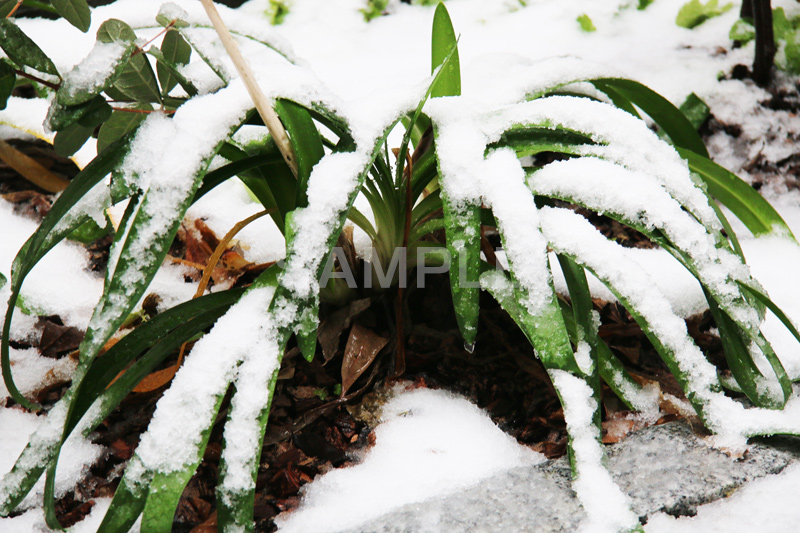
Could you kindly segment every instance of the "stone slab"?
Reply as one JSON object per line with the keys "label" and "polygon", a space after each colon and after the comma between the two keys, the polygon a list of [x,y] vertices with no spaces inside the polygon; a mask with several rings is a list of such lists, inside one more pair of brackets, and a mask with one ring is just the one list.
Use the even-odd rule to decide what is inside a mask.
{"label": "stone slab", "polygon": [[[752,444],[746,455],[738,460],[710,447],[702,440],[693,435],[689,426],[682,421],[644,428],[619,443],[608,447],[608,467],[622,489],[631,496],[633,510],[644,524],[652,513],[663,512],[676,516],[693,515],[697,506],[728,496],[750,480],[778,473],[800,457],[800,439],[790,437],[767,439]],[[512,470],[499,474],[465,490],[437,499],[408,505],[347,532],[350,533],[428,533],[469,531],[478,533],[521,532],[553,533],[574,531],[585,514],[571,490],[569,463],[564,458],[537,465]]]}

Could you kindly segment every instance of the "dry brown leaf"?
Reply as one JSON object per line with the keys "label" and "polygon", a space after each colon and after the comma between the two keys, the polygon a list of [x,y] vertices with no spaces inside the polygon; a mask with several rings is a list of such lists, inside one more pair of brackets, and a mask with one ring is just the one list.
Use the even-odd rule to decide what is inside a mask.
{"label": "dry brown leaf", "polygon": [[323,357],[326,363],[334,357],[339,345],[339,341],[342,331],[350,325],[351,321],[370,306],[371,300],[368,298],[351,302],[348,306],[331,313],[328,317],[324,319],[320,325],[318,333],[318,340],[322,349]]}
{"label": "dry brown leaf", "polygon": [[8,166],[12,168],[30,182],[51,193],[59,192],[65,189],[69,183],[68,180],[50,171],[35,160],[11,146],[6,142],[0,139],[0,157]]}
{"label": "dry brown leaf", "polygon": [[624,418],[613,418],[603,422],[602,425],[604,432],[602,440],[603,443],[608,444],[616,443],[623,439],[632,431],[636,428],[636,423],[632,420]]}
{"label": "dry brown leaf", "polygon": [[145,377],[139,383],[133,390],[135,393],[143,393],[155,390],[167,384],[172,379],[179,369],[180,363],[179,360],[176,364],[164,369],[153,372]]}
{"label": "dry brown leaf", "polygon": [[218,529],[217,525],[217,511],[213,511],[207,520],[193,528],[190,533],[217,533]]}
{"label": "dry brown leaf", "polygon": [[388,339],[381,337],[372,331],[355,323],[351,329],[345,351],[342,366],[342,396],[345,396],[348,390],[358,378],[372,363],[377,355],[388,343]]}

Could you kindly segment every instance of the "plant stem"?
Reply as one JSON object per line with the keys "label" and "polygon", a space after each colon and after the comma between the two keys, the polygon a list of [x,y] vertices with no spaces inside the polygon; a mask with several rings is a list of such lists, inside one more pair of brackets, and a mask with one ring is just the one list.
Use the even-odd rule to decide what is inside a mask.
{"label": "plant stem", "polygon": [[[405,350],[404,327],[403,311],[404,289],[401,283],[398,287],[396,309],[396,337],[397,335],[396,348],[397,346],[393,377],[397,377],[403,374],[405,370]],[[411,182],[412,170],[412,161],[407,151],[406,153],[407,165],[403,172],[404,176],[405,192],[405,219],[403,239],[402,244],[403,250],[407,251],[411,225],[413,201]],[[401,165],[400,160],[397,165]]]}
{"label": "plant stem", "polygon": [[20,69],[14,69],[15,73],[20,76],[24,78],[29,79],[47,87],[53,90],[59,90],[61,86],[60,84],[55,84],[44,80],[40,78],[33,75],[29,74],[24,71]]}
{"label": "plant stem", "polygon": [[285,129],[270,103],[259,87],[251,70],[241,53],[238,46],[225,25],[211,0],[201,0],[204,7],[216,31],[242,79],[259,113],[287,164],[296,178],[298,170],[294,152]]}
{"label": "plant stem", "polygon": [[753,7],[752,0],[743,0],[740,12],[740,18],[753,18]]}
{"label": "plant stem", "polygon": [[153,113],[160,112],[167,114],[174,114],[176,110],[166,110],[162,109],[150,110],[143,110],[139,109],[129,108],[113,107],[112,105],[112,110],[116,111],[134,113],[145,114],[149,114]]}
{"label": "plant stem", "polygon": [[47,12],[54,14],[58,14],[55,8],[47,2],[40,1],[36,0],[23,0],[22,3],[29,7]]}
{"label": "plant stem", "polygon": [[776,50],[774,38],[771,4],[770,0],[750,0],[756,35],[755,51],[755,55],[753,67],[753,77],[755,81],[759,86],[764,87],[769,83]]}
{"label": "plant stem", "polygon": [[6,17],[7,19],[13,17],[13,16],[22,4],[23,0],[17,0],[16,4],[8,14]]}

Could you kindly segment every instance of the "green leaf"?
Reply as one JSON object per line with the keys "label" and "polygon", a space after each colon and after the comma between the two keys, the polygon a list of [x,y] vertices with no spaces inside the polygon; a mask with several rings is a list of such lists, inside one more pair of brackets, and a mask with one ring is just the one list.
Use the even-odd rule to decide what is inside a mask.
{"label": "green leaf", "polygon": [[295,153],[298,169],[295,207],[305,207],[308,203],[306,191],[309,177],[314,166],[321,160],[325,153],[320,134],[309,113],[304,107],[291,101],[282,99],[275,102],[275,110],[285,127]]}
{"label": "green leaf", "polygon": [[286,0],[269,0],[269,3],[265,13],[271,25],[281,25],[288,14],[290,10],[290,3]]}
{"label": "green leaf", "polygon": [[92,134],[96,127],[108,119],[112,113],[112,109],[101,96],[97,96],[88,102],[87,106],[83,108],[79,118],[65,127],[59,129],[54,140],[54,146],[56,153],[64,157],[69,157],[82,147]]}
{"label": "green leaf", "polygon": [[[97,157],[72,180],[69,187],[60,195],[35,233],[28,240],[18,253],[12,266],[12,287],[4,322],[1,347],[3,376],[6,387],[13,398],[22,405],[30,409],[36,409],[36,405],[30,402],[20,394],[13,381],[9,358],[9,331],[14,309],[19,300],[19,293],[25,278],[30,271],[47,252],[86,220],[87,216],[76,216],[69,220],[65,219],[69,212],[92,187],[102,179],[119,163],[126,154],[130,138],[122,140],[116,145]],[[49,434],[44,441],[40,440],[34,448],[29,444],[9,475],[12,479],[9,486],[5,477],[2,482],[5,498],[0,504],[0,512],[7,513],[14,509],[30,490],[45,468],[46,464],[41,457],[51,457],[57,450],[59,434]],[[36,460],[29,460],[32,453],[36,456]],[[71,397],[75,393],[68,391],[67,396]]]}
{"label": "green leaf", "polygon": [[630,80],[615,78],[604,78],[589,81],[602,91],[609,87],[647,113],[668,136],[676,147],[688,149],[704,157],[710,157],[703,141],[690,121],[671,103],[659,94],[640,83]]}
{"label": "green leaf", "polygon": [[577,22],[579,23],[581,30],[588,33],[597,31],[591,19],[588,15],[584,13],[577,17]]}
{"label": "green leaf", "polygon": [[[783,8],[779,7],[773,10],[773,30],[775,41],[789,41],[791,37],[793,37],[797,28],[793,21],[787,17]],[[754,34],[753,38],[755,38],[755,29]]]}
{"label": "green leaf", "polygon": [[17,3],[17,0],[0,0],[0,18],[6,18],[11,12],[14,8]]}
{"label": "green leaf", "polygon": [[51,3],[58,13],[74,26],[85,33],[89,28],[91,24],[91,13],[86,0],[51,0]]}
{"label": "green leaf", "polygon": [[134,101],[141,103],[160,103],[162,100],[161,93],[157,80],[150,63],[145,54],[141,53],[132,56],[113,84],[113,87],[121,92]]}
{"label": "green leaf", "polygon": [[0,47],[13,62],[20,66],[28,66],[38,71],[56,76],[60,74],[53,63],[34,41],[22,32],[11,20],[4,18],[0,20]]}
{"label": "green leaf", "polygon": [[74,241],[80,242],[84,244],[90,244],[107,235],[112,231],[113,226],[107,222],[105,227],[100,227],[93,219],[89,219],[69,234],[68,239]]}
{"label": "green leaf", "polygon": [[480,289],[479,288],[481,239],[480,205],[474,204],[461,207],[454,204],[445,190],[441,189],[441,193],[447,248],[451,261],[449,272],[452,298],[458,325],[465,343],[469,348],[474,344],[477,334]]}
{"label": "green leaf", "polygon": [[103,22],[97,32],[96,37],[97,41],[104,43],[110,43],[119,41],[130,42],[136,41],[136,36],[134,30],[128,24],[121,20],[112,18]]}
{"label": "green leaf", "polygon": [[[111,504],[97,530],[106,533],[128,533],[133,527],[137,519],[141,514],[148,497],[149,487],[146,483],[137,484],[124,477],[114,494]],[[130,470],[133,465],[129,464],[126,471]]]}
{"label": "green leaf", "polygon": [[[194,84],[185,77],[180,71],[179,67],[167,60],[161,50],[155,47],[151,47],[147,50],[146,54],[156,58],[157,62],[157,73],[168,72],[171,79],[174,78],[174,81],[182,87],[190,97],[196,96],[199,92]],[[162,90],[162,97],[165,104],[172,105],[169,101],[170,97]],[[158,74],[160,80],[162,75]]]}
{"label": "green leaf", "polygon": [[[92,55],[99,55],[105,58],[108,47],[118,47],[114,51],[115,55],[102,66],[97,68],[97,74],[87,83],[84,76],[80,74],[74,77],[67,75],[64,84],[58,92],[56,103],[62,106],[74,106],[82,104],[91,100],[104,91],[111,87],[114,83],[128,67],[136,47],[135,42],[130,42],[123,46],[118,43],[112,44],[97,42],[89,57],[83,61],[93,63]],[[80,70],[82,62],[73,71]]]}
{"label": "green leaf", "polygon": [[710,115],[710,109],[707,104],[694,93],[690,93],[686,98],[679,108],[679,109],[692,125],[697,130],[703,125]]}
{"label": "green leaf", "polygon": [[87,110],[76,122],[85,127],[93,129],[103,123],[111,117],[112,113],[112,107],[101,97],[96,97],[90,101],[91,104]]}
{"label": "green leaf", "polygon": [[16,84],[16,74],[13,67],[7,62],[3,60],[0,60],[0,110],[4,110],[6,107],[8,99],[12,94]]}
{"label": "green leaf", "polygon": [[364,17],[364,21],[368,22],[375,18],[382,16],[385,12],[389,4],[389,0],[366,0],[366,7],[359,10]]}
{"label": "green leaf", "polygon": [[[477,325],[479,309],[480,242],[480,205],[456,206],[443,190],[441,194],[448,250],[452,263],[450,271],[451,290],[459,328],[467,346],[473,346],[477,334]],[[459,96],[461,92],[460,68],[456,36],[448,12],[442,2],[437,6],[434,16],[432,32],[432,72],[441,67],[429,90],[430,97]],[[407,147],[407,138],[401,147],[401,161],[405,158],[402,149]],[[434,127],[434,138],[438,134]],[[406,137],[411,133],[407,130]]]}
{"label": "green leaf", "polygon": [[649,5],[653,3],[654,0],[639,0],[638,3],[637,9],[640,10],[645,10]]}
{"label": "green leaf", "polygon": [[596,144],[589,136],[559,127],[553,128],[519,125],[502,133],[498,141],[489,145],[487,149],[493,149],[501,147],[507,147],[515,150],[518,157],[530,156],[545,152],[554,152],[579,155],[581,146]]}
{"label": "green leaf", "polygon": [[179,83],[179,79],[174,75],[175,67],[185,65],[189,63],[191,56],[191,47],[183,38],[178,30],[170,29],[166,33],[162,42],[161,51],[163,55],[163,60],[158,61],[156,67],[159,81],[161,85],[163,94],[166,95]]}
{"label": "green leaf", "polygon": [[97,146],[98,152],[102,151],[126,134],[136,129],[146,118],[148,114],[135,112],[132,110],[146,111],[150,111],[154,108],[149,104],[140,104],[130,109],[133,111],[123,111],[117,110],[113,111],[109,119],[102,124],[98,133]]}
{"label": "green leaf", "polygon": [[57,154],[63,157],[69,157],[79,150],[91,136],[94,128],[82,126],[79,122],[75,122],[57,132],[54,141],[54,148]]}
{"label": "green leaf", "polygon": [[[734,41],[738,41],[745,44],[755,39],[756,35],[754,27],[751,20],[738,19],[731,28],[729,34],[729,38]],[[778,36],[776,31],[775,35],[776,40]]]}
{"label": "green leaf", "polygon": [[690,169],[699,175],[708,188],[708,192],[734,213],[747,227],[755,236],[766,235],[783,235],[795,240],[789,227],[773,207],[756,191],[736,175],[705,157],[699,155],[689,150],[678,148],[679,155],[688,161]]}
{"label": "green leaf", "polygon": [[104,109],[108,109],[109,107],[104,98],[98,94],[88,101],[75,105],[66,105],[59,103],[57,98],[50,106],[46,120],[46,123],[51,130],[56,131],[60,131],[65,128],[89,115],[99,116],[98,114],[105,113]]}
{"label": "green leaf", "polygon": [[449,14],[444,4],[440,3],[437,7],[434,15],[432,31],[432,52],[431,71],[433,72],[439,67],[443,65],[443,73],[436,82],[431,92],[431,97],[450,96],[457,96],[461,94],[461,86],[460,65],[456,37]]}
{"label": "green leaf", "polygon": [[483,271],[480,277],[481,286],[489,292],[492,296],[517,324],[528,339],[545,368],[565,370],[574,373],[580,373],[580,369],[575,361],[564,319],[554,294],[541,315],[534,317],[524,307],[521,302],[526,299],[526,292],[509,272],[491,269],[487,264],[481,264]]}
{"label": "green leaf", "polygon": [[676,20],[676,24],[681,27],[689,29],[695,28],[707,20],[720,15],[732,8],[734,4],[730,3],[718,8],[718,0],[710,0],[704,5],[700,0],[691,0],[682,6],[677,15]]}

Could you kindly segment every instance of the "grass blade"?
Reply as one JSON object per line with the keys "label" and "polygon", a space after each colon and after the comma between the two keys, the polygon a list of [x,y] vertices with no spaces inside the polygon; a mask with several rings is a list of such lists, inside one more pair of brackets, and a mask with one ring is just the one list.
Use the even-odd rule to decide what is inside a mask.
{"label": "grass blade", "polygon": [[769,235],[781,235],[796,240],[787,224],[777,212],[762,196],[739,177],[705,157],[699,155],[689,150],[678,148],[679,154],[688,161],[691,170],[700,176],[708,188],[709,193],[727,207],[744,223],[754,236]]}
{"label": "grass blade", "polygon": [[431,70],[434,71],[442,65],[442,75],[434,84],[431,95],[433,97],[461,95],[461,82],[459,57],[457,47],[457,40],[448,11],[443,3],[439,3],[436,8],[433,21],[432,34],[432,51]]}
{"label": "grass blade", "polygon": [[640,83],[630,80],[615,78],[588,80],[602,91],[608,87],[640,108],[652,118],[664,131],[676,146],[682,148],[690,150],[704,157],[710,157],[703,141],[692,124],[679,109],[659,94]]}

